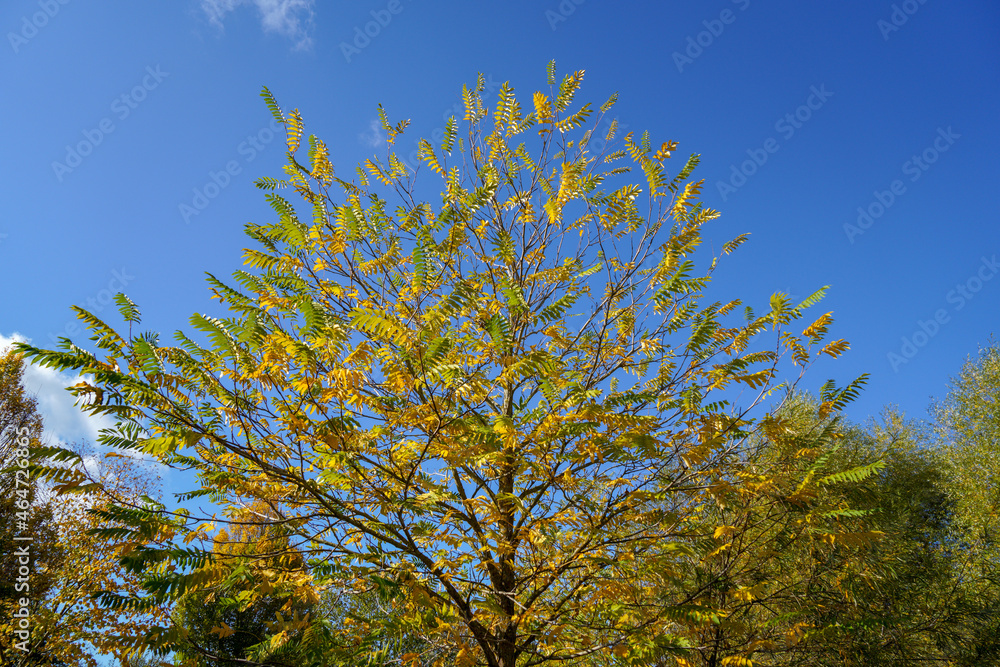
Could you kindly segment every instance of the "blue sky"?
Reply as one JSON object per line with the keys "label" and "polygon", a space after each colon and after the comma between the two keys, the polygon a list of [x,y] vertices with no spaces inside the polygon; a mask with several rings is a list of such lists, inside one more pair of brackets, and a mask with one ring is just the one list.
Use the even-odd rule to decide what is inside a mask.
{"label": "blue sky", "polygon": [[[650,130],[653,141],[678,140],[680,156],[700,152],[705,203],[723,213],[707,235],[714,247],[746,231],[751,241],[721,266],[712,287],[716,299],[740,297],[762,309],[775,290],[803,298],[825,284],[832,288],[815,315],[832,309],[836,320],[832,333],[853,343],[848,356],[807,373],[803,387],[815,391],[828,377],[844,383],[867,371],[872,381],[848,414],[861,421],[890,402],[921,418],[932,396],[942,397],[964,360],[999,331],[1000,260],[1000,129],[1000,5],[990,0],[845,0],[835,3],[747,0],[676,3],[603,2],[599,0],[477,2],[402,0],[324,3],[313,0],[191,0],[87,3],[80,0],[6,0],[0,7],[0,201],[0,343],[17,335],[51,347],[60,335],[87,342],[73,327],[72,303],[113,319],[110,295],[123,290],[143,308],[145,328],[168,333],[186,327],[189,314],[212,309],[203,272],[225,277],[241,265],[244,223],[273,215],[253,179],[279,175],[285,152],[258,92],[267,85],[285,109],[300,108],[308,131],[325,140],[341,173],[386,147],[372,125],[380,102],[393,120],[409,117],[414,122],[401,144],[405,155],[456,111],[461,87],[483,72],[491,89],[508,80],[524,96],[543,85],[545,64],[554,57],[560,72],[587,70],[581,97],[599,104],[618,90],[617,118],[628,131]],[[94,426],[74,416],[54,393],[69,380],[37,371],[30,376],[55,435],[62,439],[92,437]]]}

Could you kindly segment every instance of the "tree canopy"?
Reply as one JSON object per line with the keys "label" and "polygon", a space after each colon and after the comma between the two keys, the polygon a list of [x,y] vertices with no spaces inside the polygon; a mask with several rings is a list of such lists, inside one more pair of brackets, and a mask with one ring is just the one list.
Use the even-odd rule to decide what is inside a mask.
{"label": "tree canopy", "polygon": [[[209,498],[221,509],[211,516],[150,501],[97,513],[122,524],[123,564],[145,579],[140,593],[107,589],[101,601],[116,611],[154,609],[187,596],[207,595],[232,579],[237,555],[213,549],[219,532],[280,526],[293,558],[266,577],[244,579],[238,604],[245,611],[280,590],[288,595],[266,640],[273,651],[293,645],[302,664],[372,660],[366,652],[388,633],[407,637],[401,663],[528,667],[545,663],[731,665],[804,660],[812,649],[806,640],[837,624],[817,610],[841,595],[838,564],[880,537],[852,506],[851,489],[878,474],[883,461],[838,459],[840,412],[866,381],[822,384],[817,402],[792,414],[783,404],[804,371],[822,355],[837,358],[849,348],[845,340],[827,340],[831,314],[802,321],[824,290],[797,304],[780,292],[761,302],[713,295],[713,270],[748,237],[732,238],[715,257],[703,247],[704,229],[721,214],[699,202],[702,181],[692,180],[699,156],[676,163],[677,142],[630,133],[618,138],[616,119],[597,137],[618,96],[598,105],[577,101],[584,71],[558,76],[550,63],[546,88],[521,101],[506,82],[491,109],[483,98],[484,80],[463,89],[464,118],[449,118],[441,145],[420,140],[421,167],[437,185],[423,185],[392,150],[407,124],[378,109],[389,152],[338,176],[324,141],[306,133],[299,111],[284,112],[267,89],[261,95],[287,132],[285,177],[257,180],[277,219],[245,226],[253,243],[231,285],[209,275],[208,282],[227,314],[191,316],[192,334],[176,333],[174,345],[141,327],[139,308],[123,294],[116,297],[126,332],[80,308],[75,311],[90,328],[94,351],[65,341],[58,351],[19,345],[34,362],[87,376],[74,390],[89,411],[116,419],[100,443],[196,472],[198,485],[178,500]],[[339,628],[321,615],[304,619],[294,611],[327,595],[368,591],[392,600],[392,617],[367,616],[350,604]],[[184,644],[185,628],[168,622],[134,645],[163,653]]]}

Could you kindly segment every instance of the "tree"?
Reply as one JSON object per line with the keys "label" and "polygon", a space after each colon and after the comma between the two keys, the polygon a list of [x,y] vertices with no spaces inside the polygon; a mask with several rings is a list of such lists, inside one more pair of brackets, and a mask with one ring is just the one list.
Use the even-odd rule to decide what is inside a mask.
{"label": "tree", "polygon": [[153,654],[145,653],[140,655],[130,655],[119,662],[119,667],[159,667],[164,663]]}
{"label": "tree", "polygon": [[[983,551],[971,539],[955,512],[960,490],[948,480],[948,458],[926,428],[890,408],[863,427],[838,418],[835,422],[816,419],[814,398],[800,397],[785,404],[779,416],[795,429],[795,439],[813,449],[805,458],[825,460],[825,466],[834,470],[858,470],[875,467],[879,472],[830,489],[824,485],[828,510],[810,518],[813,537],[788,543],[779,559],[765,559],[754,553],[747,559],[749,583],[766,582],[744,606],[741,616],[734,614],[728,620],[743,620],[742,626],[723,635],[727,641],[771,641],[774,645],[759,645],[757,656],[766,657],[765,664],[824,666],[984,665],[996,664],[997,607],[1000,579],[983,571]],[[803,528],[793,512],[777,525],[783,530]],[[765,607],[767,612],[746,623],[755,602]],[[756,461],[766,461],[773,444],[767,443]],[[829,437],[819,438],[801,436],[825,431]],[[831,525],[840,527],[839,534],[832,534]]]}
{"label": "tree", "polygon": [[933,406],[937,435],[940,443],[947,453],[948,475],[958,494],[956,510],[964,523],[984,538],[995,536],[1000,526],[1000,447],[996,446],[1000,438],[1000,347],[993,345],[980,350],[978,356],[967,360],[957,377],[952,380],[948,395]]}
{"label": "tree", "polygon": [[959,536],[959,548],[955,551],[956,581],[960,581],[962,593],[977,602],[978,615],[974,636],[967,638],[970,652],[964,664],[987,664],[987,659],[1000,664],[1000,560],[1000,449],[997,445],[1000,440],[1000,347],[993,343],[980,350],[978,355],[967,360],[960,372],[952,381],[948,395],[934,405],[935,433],[942,458],[942,473],[946,481],[951,522]]}
{"label": "tree", "polygon": [[702,526],[704,546],[693,551],[671,574],[680,583],[658,587],[669,594],[678,589],[686,594],[684,601],[725,610],[716,623],[699,628],[698,648],[685,659],[687,665],[724,665],[731,656],[744,656],[754,664],[787,665],[840,664],[835,643],[816,639],[838,634],[838,627],[852,611],[850,587],[872,573],[867,553],[884,534],[867,519],[867,498],[859,498],[856,487],[870,482],[886,462],[878,457],[845,457],[841,453],[850,428],[828,409],[826,388],[819,399],[790,392],[751,438],[743,460],[730,463],[727,478],[712,495],[714,503],[706,505],[696,519]]}
{"label": "tree", "polygon": [[[402,586],[394,581],[371,579],[351,581],[352,587],[329,588],[324,592],[319,609],[320,617],[326,620],[333,631],[325,640],[328,647],[335,647],[325,655],[329,664],[381,666],[399,663],[404,655],[432,654],[436,647],[426,639],[422,628],[404,621],[407,600]],[[438,660],[450,658],[453,654],[438,652]]]}
{"label": "tree", "polygon": [[[27,434],[32,445],[37,445],[42,432],[42,421],[37,409],[37,400],[27,394],[23,385],[24,364],[22,358],[12,350],[5,350],[0,356],[0,461],[3,465],[1,469],[7,469],[12,459],[18,435]],[[14,475],[5,474],[1,477],[6,485]]]}
{"label": "tree", "polygon": [[[166,618],[166,608],[150,608],[141,610],[117,609],[100,604],[96,596],[107,589],[132,596],[139,593],[140,577],[123,567],[121,561],[129,552],[132,535],[117,517],[130,506],[140,506],[151,499],[148,494],[154,493],[154,484],[148,471],[132,458],[118,454],[97,453],[85,443],[63,451],[59,448],[41,447],[37,449],[37,462],[28,467],[34,479],[45,484],[53,495],[48,505],[56,544],[60,555],[58,562],[44,571],[50,583],[44,591],[39,591],[31,622],[31,639],[57,664],[97,666],[100,654],[125,659],[138,646],[134,638]],[[56,460],[45,462],[48,455],[56,456]]]}
{"label": "tree", "polygon": [[[450,118],[441,147],[420,141],[421,160],[441,179],[441,203],[435,207],[391,147],[408,122],[393,123],[378,109],[391,150],[385,158],[367,160],[350,182],[336,175],[324,142],[309,136],[306,165],[299,161],[304,125],[298,110],[283,114],[266,88],[263,94],[275,118],[288,129],[286,179],[259,179],[279,221],[246,226],[259,248],[248,249],[237,290],[210,276],[208,282],[233,317],[192,316],[202,342],[178,333],[178,346],[163,345],[157,333],[132,333],[140,324],[139,308],[122,294],[115,298],[129,331],[124,334],[80,308],[101,356],[65,342],[58,352],[20,345],[36,362],[90,377],[77,391],[93,413],[115,415],[119,424],[100,441],[198,471],[201,493],[233,508],[264,502],[310,557],[310,590],[359,588],[381,580],[404,591],[398,622],[420,631],[427,647],[400,660],[508,667],[570,661],[653,662],[699,650],[705,630],[733,611],[730,597],[648,594],[654,585],[683,586],[662,576],[696,552],[704,558],[720,548],[703,512],[732,491],[764,485],[772,471],[761,469],[753,483],[740,476],[756,435],[773,425],[765,406],[784,358],[801,371],[822,352],[836,358],[848,348],[842,339],[821,346],[832,320],[826,313],[799,333],[793,323],[823,296],[821,290],[798,306],[776,293],[761,316],[737,299],[711,302],[707,291],[718,257],[700,274],[694,273],[704,225],[720,215],[697,201],[702,182],[689,180],[699,156],[669,170],[676,143],[627,134],[613,151],[617,122],[602,139],[592,135],[617,95],[598,108],[572,105],[585,73],[578,71],[557,82],[550,63],[547,93],[535,92],[526,114],[509,83],[502,86],[492,115],[483,104],[484,79],[463,91],[465,126]],[[193,515],[161,509],[133,516],[137,552],[151,562],[177,561],[175,572],[158,571],[147,588],[152,601],[209,585],[170,539],[149,538],[158,531],[195,542],[208,537]],[[833,415],[858,391],[857,381],[840,390],[827,385],[820,414]],[[312,211],[303,222],[279,189],[294,189]],[[806,469],[796,485],[784,472],[776,494],[816,484]],[[745,234],[721,246],[725,256],[745,241]],[[717,660],[746,660],[739,648]],[[637,184],[628,175],[634,165],[645,177]],[[179,635],[164,629],[156,641]]]}
{"label": "tree", "polygon": [[[56,573],[64,557],[51,504],[42,501],[37,484],[20,465],[21,460],[27,462],[40,445],[43,429],[42,419],[37,410],[37,400],[30,396],[23,385],[24,363],[21,357],[9,349],[0,354],[0,471],[0,515],[4,519],[0,523],[0,656],[1,665],[58,664],[49,649],[41,642],[32,643],[14,632],[21,629],[19,616],[22,612],[21,599],[27,600],[28,624],[39,611],[40,601],[46,597],[56,582]],[[26,543],[24,537],[31,537],[27,567],[29,575],[19,575]]]}
{"label": "tree", "polygon": [[[0,359],[0,444],[3,460],[0,541],[3,579],[0,583],[0,665],[97,665],[95,654],[105,651],[124,656],[121,635],[145,629],[157,616],[143,618],[119,613],[98,604],[90,595],[113,585],[119,591],[137,592],[138,577],[125,572],[118,561],[123,541],[113,533],[121,528],[92,512],[124,505],[152,492],[153,484],[147,472],[136,461],[116,455],[99,455],[86,445],[75,445],[72,452],[42,445],[43,428],[35,399],[27,395],[23,385],[24,363],[20,356],[9,350]],[[24,638],[14,633],[18,619],[13,615],[22,598],[29,601],[28,636],[23,651],[15,646]],[[28,574],[19,578],[24,541],[16,541],[15,536],[30,536]],[[93,535],[91,529],[106,530],[103,536]],[[48,455],[56,457],[46,465]]]}
{"label": "tree", "polygon": [[[184,647],[175,654],[175,663],[180,666],[238,665],[241,661],[254,658],[268,665],[300,665],[299,656],[294,648],[302,633],[297,631],[289,639],[290,647],[276,654],[270,650],[269,641],[280,629],[272,633],[275,620],[283,615],[308,628],[308,617],[315,614],[314,604],[291,600],[283,580],[287,574],[300,572],[304,566],[302,556],[290,545],[286,532],[264,506],[258,504],[247,511],[251,521],[237,525],[232,535],[224,530],[215,536],[213,552],[216,557],[210,567],[220,565],[226,568],[225,578],[214,589],[191,591],[180,598],[172,613],[177,625],[185,631]],[[270,590],[266,596],[256,599],[252,593],[257,581],[267,581]]]}

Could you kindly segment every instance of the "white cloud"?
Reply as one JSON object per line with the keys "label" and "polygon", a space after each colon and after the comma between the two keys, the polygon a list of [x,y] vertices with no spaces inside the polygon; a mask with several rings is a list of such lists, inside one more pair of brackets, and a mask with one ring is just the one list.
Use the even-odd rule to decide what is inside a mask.
{"label": "white cloud", "polygon": [[358,136],[359,140],[367,146],[371,148],[375,148],[379,146],[383,143],[384,139],[381,132],[381,123],[377,118],[370,121],[368,132],[360,133]]}
{"label": "white cloud", "polygon": [[[96,417],[83,412],[78,406],[74,405],[75,399],[65,388],[78,383],[82,380],[82,376],[74,376],[49,368],[28,364],[25,369],[24,378],[24,387],[29,394],[35,396],[38,402],[38,410],[42,417],[46,439],[53,445],[61,445],[84,440],[95,443],[100,429],[113,426],[113,422],[106,416]],[[9,337],[0,334],[0,352],[4,351],[15,341],[32,342],[16,332]]]}
{"label": "white cloud", "polygon": [[261,19],[262,26],[265,32],[274,32],[293,40],[297,49],[309,49],[312,43],[309,33],[309,28],[312,22],[315,0],[201,0],[201,7],[211,23],[221,29],[226,15],[241,6],[252,5],[256,7]]}

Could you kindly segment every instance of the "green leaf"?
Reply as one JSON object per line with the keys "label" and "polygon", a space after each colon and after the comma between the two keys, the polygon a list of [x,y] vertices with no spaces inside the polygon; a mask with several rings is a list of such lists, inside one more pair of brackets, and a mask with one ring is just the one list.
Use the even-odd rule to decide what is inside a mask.
{"label": "green leaf", "polygon": [[265,87],[263,87],[260,96],[264,98],[265,102],[276,122],[280,124],[284,124],[284,117],[272,93]]}

